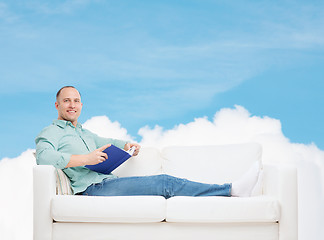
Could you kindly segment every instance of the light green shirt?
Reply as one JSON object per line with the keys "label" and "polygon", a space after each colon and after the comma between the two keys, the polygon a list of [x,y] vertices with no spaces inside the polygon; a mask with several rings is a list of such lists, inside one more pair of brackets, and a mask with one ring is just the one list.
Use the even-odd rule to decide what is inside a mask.
{"label": "light green shirt", "polygon": [[42,130],[35,140],[36,144],[36,154],[37,164],[42,165],[52,165],[56,168],[62,169],[69,178],[71,182],[72,189],[75,194],[83,191],[92,184],[101,182],[104,178],[115,178],[117,177],[111,174],[108,175],[95,172],[90,170],[84,166],[65,168],[69,162],[71,155],[76,155],[87,154],[104,145],[108,144],[112,144],[122,149],[127,142],[115,139],[103,138],[83,128],[79,122],[75,128],[71,122],[62,120],[54,120],[52,124]]}

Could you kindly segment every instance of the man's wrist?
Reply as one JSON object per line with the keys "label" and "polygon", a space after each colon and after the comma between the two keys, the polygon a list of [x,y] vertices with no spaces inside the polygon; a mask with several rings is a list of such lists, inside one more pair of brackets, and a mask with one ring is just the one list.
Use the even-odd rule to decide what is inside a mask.
{"label": "man's wrist", "polygon": [[89,154],[84,154],[86,155],[79,155],[80,157],[80,163],[83,165],[81,166],[86,165],[87,165],[87,158],[88,160],[87,155]]}
{"label": "man's wrist", "polygon": [[88,160],[87,154],[83,155],[71,155],[70,161],[67,166],[68,167],[74,167],[87,165],[87,158]]}

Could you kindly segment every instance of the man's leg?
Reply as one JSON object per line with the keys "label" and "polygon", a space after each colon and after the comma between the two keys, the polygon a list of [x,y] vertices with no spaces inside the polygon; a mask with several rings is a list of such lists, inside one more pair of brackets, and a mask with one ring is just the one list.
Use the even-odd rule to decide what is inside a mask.
{"label": "man's leg", "polygon": [[155,175],[153,176],[133,177],[129,177],[113,179],[107,179],[100,183],[89,186],[83,195],[98,196],[122,196],[145,195],[153,195],[164,196],[166,199],[174,196],[231,196],[231,184],[225,184],[221,185],[215,184],[206,184],[187,180],[166,175]]}

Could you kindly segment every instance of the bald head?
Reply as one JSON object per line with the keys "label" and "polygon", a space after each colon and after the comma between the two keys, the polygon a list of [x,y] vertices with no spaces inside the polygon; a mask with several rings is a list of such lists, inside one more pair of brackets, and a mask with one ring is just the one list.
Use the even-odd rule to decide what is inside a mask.
{"label": "bald head", "polygon": [[63,89],[70,88],[72,88],[78,91],[80,96],[81,96],[80,92],[73,86],[65,86],[63,87],[57,92],[56,97],[57,102],[58,100],[58,99]]}

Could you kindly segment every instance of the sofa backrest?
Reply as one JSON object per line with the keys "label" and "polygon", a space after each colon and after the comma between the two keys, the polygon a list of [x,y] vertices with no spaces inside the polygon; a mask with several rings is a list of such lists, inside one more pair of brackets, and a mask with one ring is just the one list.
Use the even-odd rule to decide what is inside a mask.
{"label": "sofa backrest", "polygon": [[186,178],[195,181],[210,183],[219,183],[232,182],[244,174],[255,161],[261,161],[262,150],[260,145],[256,143],[247,143],[243,144],[222,145],[204,146],[172,146],[159,150],[155,148],[142,148],[139,155],[130,159],[116,169],[113,173],[120,177],[154,175],[164,173],[178,177]]}
{"label": "sofa backrest", "polygon": [[176,146],[167,147],[162,150],[162,155],[164,159],[162,167],[165,173],[174,176],[207,183],[220,183],[218,184],[232,182],[244,174],[251,166],[256,161],[261,162],[262,149],[260,145],[256,143],[248,143],[244,144],[240,144],[211,146],[186,146],[182,147]]}

